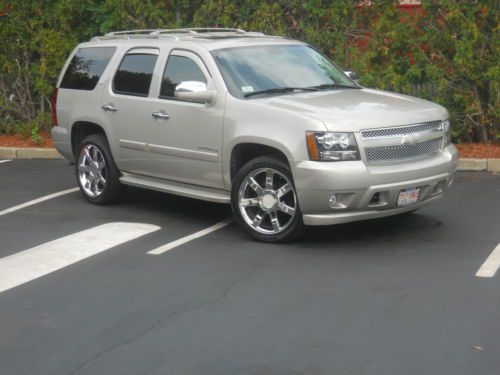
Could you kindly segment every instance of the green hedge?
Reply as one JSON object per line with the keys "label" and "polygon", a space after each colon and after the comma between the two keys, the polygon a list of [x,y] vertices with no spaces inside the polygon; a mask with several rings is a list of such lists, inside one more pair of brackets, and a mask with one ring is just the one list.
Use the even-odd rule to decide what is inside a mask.
{"label": "green hedge", "polygon": [[235,27],[296,38],[313,44],[344,68],[357,71],[363,85],[417,95],[437,102],[448,108],[454,127],[453,134],[455,141],[498,141],[499,97],[499,34],[497,1],[423,0],[423,14],[417,16],[404,12],[391,1],[373,1],[371,6],[355,6],[359,2],[351,0],[326,1],[322,0],[169,0],[158,1],[146,0],[24,0],[14,3],[13,13],[0,18],[0,133],[25,132],[29,134],[32,127],[50,127],[50,95],[60,70],[67,56],[77,43],[112,30],[147,28],[204,27],[208,26]]}

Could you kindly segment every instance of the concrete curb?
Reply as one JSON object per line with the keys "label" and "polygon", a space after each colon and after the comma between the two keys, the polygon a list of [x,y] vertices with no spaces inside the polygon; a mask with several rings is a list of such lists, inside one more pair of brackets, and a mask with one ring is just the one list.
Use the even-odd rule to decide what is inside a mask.
{"label": "concrete curb", "polygon": [[487,159],[487,170],[491,172],[500,172],[500,159]]}
{"label": "concrete curb", "polygon": [[483,171],[487,170],[487,159],[462,158],[464,159],[459,159],[457,167],[457,170],[466,171]]}
{"label": "concrete curb", "polygon": [[58,153],[55,148],[29,148],[7,147],[0,147],[0,159],[63,159],[63,156]]}
{"label": "concrete curb", "polygon": [[[28,148],[6,147],[0,147],[0,159],[63,159],[63,156],[58,153],[54,148]],[[461,158],[458,162],[457,170],[462,171],[479,171],[500,172],[500,159],[487,159],[465,158]]]}
{"label": "concrete curb", "polygon": [[496,172],[500,172],[500,159],[485,159],[465,158],[461,158],[458,162],[457,170],[466,171],[483,171]]}

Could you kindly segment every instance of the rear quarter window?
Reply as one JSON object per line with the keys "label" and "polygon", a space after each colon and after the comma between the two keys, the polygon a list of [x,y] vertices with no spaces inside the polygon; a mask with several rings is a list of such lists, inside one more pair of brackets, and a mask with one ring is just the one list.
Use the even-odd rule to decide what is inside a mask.
{"label": "rear quarter window", "polygon": [[115,47],[91,47],[87,48],[80,48],[72,59],[64,75],[59,88],[67,89],[84,90],[93,90],[101,77],[116,49]]}

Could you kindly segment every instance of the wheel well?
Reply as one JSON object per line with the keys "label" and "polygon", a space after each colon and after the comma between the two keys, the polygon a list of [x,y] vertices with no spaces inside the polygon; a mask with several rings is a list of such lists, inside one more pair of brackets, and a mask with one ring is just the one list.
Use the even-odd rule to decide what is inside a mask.
{"label": "wheel well", "polygon": [[282,161],[289,166],[288,159],[284,153],[277,149],[269,146],[259,144],[249,143],[243,143],[235,146],[232,151],[231,155],[230,166],[230,175],[232,180],[240,168],[249,161],[257,157],[267,155],[271,155],[277,158]]}
{"label": "wheel well", "polygon": [[71,141],[73,153],[76,157],[78,151],[78,147],[84,138],[92,134],[101,134],[105,135],[103,128],[98,125],[94,123],[88,122],[78,122],[73,125],[71,133]]}

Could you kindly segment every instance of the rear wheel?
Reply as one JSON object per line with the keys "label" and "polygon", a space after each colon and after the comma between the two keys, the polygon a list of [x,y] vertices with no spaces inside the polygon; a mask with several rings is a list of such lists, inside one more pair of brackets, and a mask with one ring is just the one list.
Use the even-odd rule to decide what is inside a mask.
{"label": "rear wheel", "polygon": [[75,170],[78,183],[83,195],[89,202],[102,205],[116,202],[121,196],[124,189],[123,185],[119,182],[119,172],[112,157],[107,140],[102,134],[94,134],[85,138],[80,145]]}
{"label": "rear wheel", "polygon": [[303,227],[302,216],[300,210],[291,172],[288,166],[279,160],[271,156],[257,158],[245,164],[237,174],[233,182],[232,201],[232,208],[236,220],[249,235],[255,239],[266,242],[282,242],[292,240],[302,233]]}

